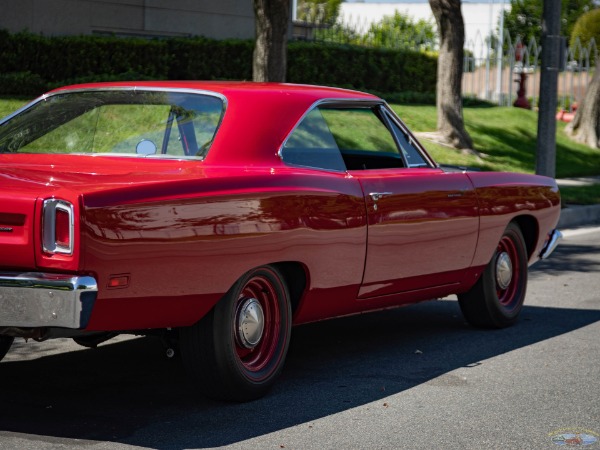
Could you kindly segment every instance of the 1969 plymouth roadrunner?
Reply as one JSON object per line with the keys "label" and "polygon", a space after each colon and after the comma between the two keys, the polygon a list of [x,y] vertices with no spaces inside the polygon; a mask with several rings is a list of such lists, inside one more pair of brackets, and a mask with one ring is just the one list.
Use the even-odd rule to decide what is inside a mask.
{"label": "1969 plymouth roadrunner", "polygon": [[558,241],[559,193],[554,179],[525,174],[447,170],[437,165],[384,100],[366,93],[322,87],[228,82],[142,82],[79,85],[53,90],[0,122],[0,359],[6,354],[16,336],[38,340],[68,337],[87,347],[120,333],[168,335],[176,344],[195,384],[212,397],[242,401],[262,396],[278,377],[286,356],[292,325],[457,294],[466,321],[475,326],[502,327],[513,324],[521,311],[526,291],[528,266],[551,253]]}

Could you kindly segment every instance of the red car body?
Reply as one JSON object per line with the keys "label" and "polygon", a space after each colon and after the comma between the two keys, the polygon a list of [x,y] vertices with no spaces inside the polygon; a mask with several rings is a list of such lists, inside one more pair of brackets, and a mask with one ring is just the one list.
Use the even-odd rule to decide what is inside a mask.
{"label": "red car body", "polygon": [[[190,327],[202,320],[224,297],[242,276],[260,267],[276,267],[287,287],[293,325],[471,291],[491,261],[510,222],[517,225],[525,243],[527,264],[533,263],[553,249],[561,204],[555,180],[527,174],[449,171],[437,166],[380,98],[359,92],[311,86],[215,82],[142,82],[81,85],[54,90],[37,103],[72,92],[114,90],[138,90],[212,93],[222,99],[224,112],[204,158],[153,158],[88,154],[0,153],[0,315],[0,335],[44,338],[102,332],[117,332]],[[308,112],[322,104],[354,111],[366,108],[394,122],[420,154],[422,164],[416,167],[375,168],[367,170],[332,170],[286,162],[284,145]],[[14,296],[17,288],[23,303],[35,288],[32,281],[73,279],[90,283],[87,299],[66,300],[82,302],[79,308],[63,310],[71,317],[61,317],[60,305],[38,311],[37,319],[23,314],[2,300],[2,291]],[[45,245],[46,216],[60,221],[64,215],[60,205],[72,207],[72,235],[57,236],[55,241],[68,241],[72,252],[49,252]],[[48,199],[63,201],[53,213],[44,212]],[[52,301],[37,293],[36,302]]]}

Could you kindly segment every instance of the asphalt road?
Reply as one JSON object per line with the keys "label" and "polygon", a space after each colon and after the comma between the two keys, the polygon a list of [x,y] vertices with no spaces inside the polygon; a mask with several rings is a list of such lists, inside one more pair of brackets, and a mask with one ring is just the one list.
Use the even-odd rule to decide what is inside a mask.
{"label": "asphalt road", "polygon": [[396,310],[296,327],[284,374],[270,396],[250,404],[230,404],[208,401],[191,393],[179,361],[165,359],[160,342],[150,338],[113,341],[94,349],[83,349],[68,340],[18,343],[0,365],[0,449],[123,449],[128,448],[179,449],[216,447],[276,449],[373,448],[400,449],[549,449],[558,447],[551,439],[576,431],[596,442],[584,448],[600,448],[600,228],[569,233],[551,258],[532,267],[526,305],[517,325],[505,330],[485,331],[469,328],[464,322],[455,299],[428,302]]}

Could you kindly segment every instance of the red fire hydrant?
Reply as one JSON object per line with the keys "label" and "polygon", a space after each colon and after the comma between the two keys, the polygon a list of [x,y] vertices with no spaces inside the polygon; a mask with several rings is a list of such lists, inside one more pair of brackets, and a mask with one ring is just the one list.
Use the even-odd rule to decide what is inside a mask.
{"label": "red fire hydrant", "polygon": [[518,74],[520,77],[514,80],[517,84],[518,82],[517,98],[513,104],[513,106],[526,109],[531,109],[531,106],[527,99],[526,94],[526,90],[527,70],[524,65],[523,62],[524,51],[522,42],[518,42],[515,49],[515,57],[516,63],[514,68],[514,72]]}

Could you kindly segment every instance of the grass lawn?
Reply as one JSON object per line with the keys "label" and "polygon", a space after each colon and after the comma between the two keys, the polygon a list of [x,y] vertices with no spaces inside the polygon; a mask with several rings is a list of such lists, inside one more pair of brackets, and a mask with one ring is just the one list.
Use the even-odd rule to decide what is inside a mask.
{"label": "grass lawn", "polygon": [[578,204],[583,205],[596,204],[600,204],[600,183],[595,185],[587,186],[565,186],[560,188],[562,202],[568,204]]}
{"label": "grass lawn", "polygon": [[0,98],[0,118],[4,117],[15,111],[29,102],[30,101],[26,99]]}
{"label": "grass lawn", "polygon": [[[480,158],[421,139],[423,144],[438,163],[464,166],[477,167],[486,170],[511,171],[533,173],[535,169],[536,137],[537,133],[537,114],[532,111],[509,107],[465,107],[464,114],[466,127],[474,141],[476,149],[484,157]],[[557,153],[556,174],[557,178],[600,175],[600,151],[571,141],[564,132],[565,124],[557,121]],[[436,127],[436,111],[434,106],[420,106],[391,104],[392,107],[414,132],[434,131]],[[583,187],[566,187],[561,190],[564,199],[569,203],[600,203],[600,186],[585,186]],[[25,99],[0,99],[0,117],[3,117],[27,103]]]}
{"label": "grass lawn", "polygon": [[[482,154],[482,159],[421,139],[424,145],[438,163],[477,167],[488,170],[524,172],[533,173],[535,169],[535,162],[537,127],[537,113],[517,108],[507,107],[472,107],[463,109],[466,127],[474,142],[476,150]],[[564,134],[565,123],[557,121],[556,162],[556,174],[558,178],[583,176],[600,174],[600,150],[573,142]],[[436,126],[436,112],[433,106],[392,105],[393,108],[414,132],[433,131]]]}

